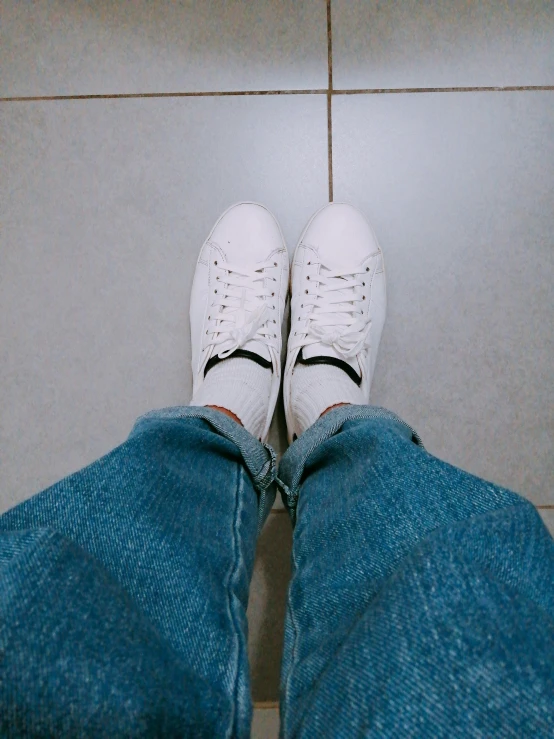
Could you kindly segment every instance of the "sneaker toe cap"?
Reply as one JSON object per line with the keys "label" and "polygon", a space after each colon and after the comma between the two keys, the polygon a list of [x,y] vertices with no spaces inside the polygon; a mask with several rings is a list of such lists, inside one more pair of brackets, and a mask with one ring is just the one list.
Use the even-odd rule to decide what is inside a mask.
{"label": "sneaker toe cap", "polygon": [[370,255],[380,251],[378,243],[374,233],[366,218],[354,207],[348,204],[338,203],[332,203],[321,210],[313,219],[306,230],[301,242],[316,249],[321,260],[330,268],[339,267],[345,264],[358,264],[366,259]]}
{"label": "sneaker toe cap", "polygon": [[238,203],[230,208],[220,219],[215,226],[210,236],[210,241],[217,244],[225,255],[228,261],[240,265],[247,265],[267,259],[270,254],[276,250],[284,249],[283,238],[278,223],[270,211],[263,206],[255,203]]}

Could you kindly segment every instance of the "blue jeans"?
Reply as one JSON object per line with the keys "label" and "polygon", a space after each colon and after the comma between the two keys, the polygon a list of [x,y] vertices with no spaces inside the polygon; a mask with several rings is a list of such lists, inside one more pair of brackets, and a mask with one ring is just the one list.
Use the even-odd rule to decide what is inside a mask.
{"label": "blue jeans", "polygon": [[432,737],[551,736],[554,730],[554,544],[533,506],[517,495],[458,470],[426,453],[414,432],[392,413],[377,408],[348,406],[329,412],[287,450],[276,473],[274,453],[232,420],[212,409],[187,407],[155,412],[139,419],[128,440],[105,457],[0,516],[0,733],[4,736],[110,737],[165,736],[248,737],[252,712],[247,659],[246,607],[257,536],[279,487],[295,524],[292,579],[288,597],[280,706],[283,737]]}

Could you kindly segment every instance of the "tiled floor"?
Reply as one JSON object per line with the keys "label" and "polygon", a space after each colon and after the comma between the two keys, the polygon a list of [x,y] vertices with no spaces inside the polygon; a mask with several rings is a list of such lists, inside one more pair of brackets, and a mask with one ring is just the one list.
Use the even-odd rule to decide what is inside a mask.
{"label": "tiled floor", "polygon": [[[372,399],[397,411],[416,427],[432,452],[477,474],[526,493],[549,517],[554,500],[554,41],[553,3],[377,2],[366,0],[324,0],[167,2],[144,0],[132,4],[57,0],[47,3],[0,0],[1,245],[0,250],[0,508],[4,509],[105,452],[124,438],[136,416],[152,407],[186,402],[191,397],[187,305],[197,249],[222,208],[239,199],[263,200],[278,215],[291,250],[305,221],[329,196],[358,204],[372,220],[383,247],[388,271],[389,309]],[[261,540],[249,611],[255,698],[275,701],[291,534],[285,513],[273,513]],[[281,453],[285,446],[282,414],[273,426],[272,439]]]}

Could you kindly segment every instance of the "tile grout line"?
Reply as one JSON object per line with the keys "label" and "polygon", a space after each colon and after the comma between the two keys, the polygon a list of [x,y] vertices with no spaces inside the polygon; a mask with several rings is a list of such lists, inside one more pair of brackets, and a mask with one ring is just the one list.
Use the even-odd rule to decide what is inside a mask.
{"label": "tile grout line", "polygon": [[333,73],[332,62],[332,32],[331,9],[331,0],[327,0],[326,6],[327,8],[327,51],[328,73],[327,106],[327,122],[328,176],[329,202],[333,202],[333,149],[332,118]]}
{"label": "tile grout line", "polygon": [[494,92],[554,91],[554,85],[528,86],[478,87],[400,88],[334,89],[332,85],[332,53],[330,19],[329,14],[328,33],[328,60],[329,82],[329,88],[268,90],[249,90],[184,92],[119,93],[103,94],[33,96],[16,96],[0,97],[0,102],[24,102],[119,99],[221,97],[266,96],[310,95],[326,95],[330,107],[330,99],[336,95],[377,95],[400,94],[435,93]]}
{"label": "tile grout line", "polygon": [[532,85],[528,86],[469,86],[447,87],[424,87],[402,88],[369,88],[333,89],[332,95],[355,95],[402,94],[431,93],[448,93],[455,92],[459,93],[470,92],[503,92],[526,91],[554,91],[554,85]]}
{"label": "tile grout line", "polygon": [[32,96],[0,97],[0,102],[58,101],[81,100],[123,99],[159,98],[226,97],[257,96],[315,95],[327,95],[329,90],[323,89],[287,90],[259,90],[243,91],[239,90],[231,91],[172,92],[130,93],[72,95]]}

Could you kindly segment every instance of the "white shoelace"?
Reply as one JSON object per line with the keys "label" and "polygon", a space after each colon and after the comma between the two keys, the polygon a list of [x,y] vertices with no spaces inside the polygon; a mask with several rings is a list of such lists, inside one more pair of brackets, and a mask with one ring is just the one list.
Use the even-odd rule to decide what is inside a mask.
{"label": "white shoelace", "polygon": [[218,287],[210,308],[206,333],[212,338],[204,345],[217,347],[217,354],[224,359],[252,339],[272,347],[277,336],[276,320],[270,316],[270,309],[276,306],[277,297],[274,290],[263,285],[269,275],[263,273],[267,268],[274,267],[276,263],[268,261],[257,266],[255,271],[223,262],[218,268],[220,273],[216,279]]}
{"label": "white shoelace", "polygon": [[365,345],[370,327],[370,321],[363,317],[363,310],[369,297],[369,287],[364,278],[370,268],[345,268],[333,271],[321,265],[319,274],[310,276],[303,287],[301,299],[300,313],[292,344],[293,348],[303,347],[318,343],[330,346],[345,360],[357,355]]}

